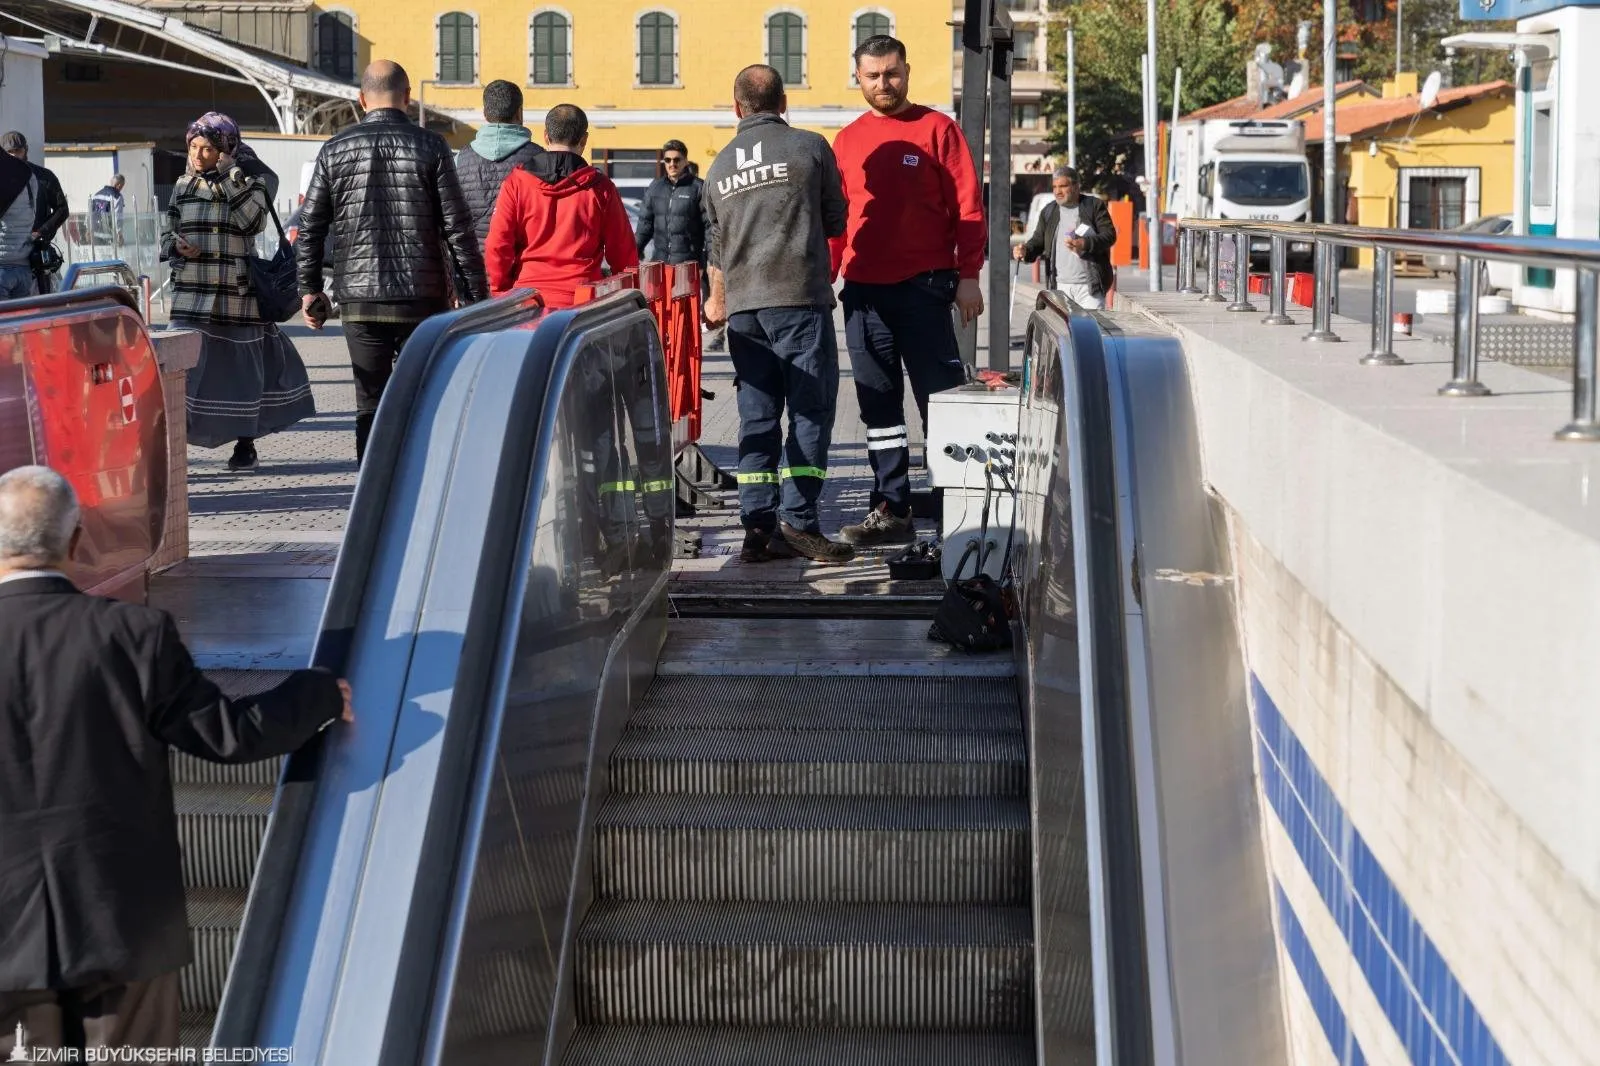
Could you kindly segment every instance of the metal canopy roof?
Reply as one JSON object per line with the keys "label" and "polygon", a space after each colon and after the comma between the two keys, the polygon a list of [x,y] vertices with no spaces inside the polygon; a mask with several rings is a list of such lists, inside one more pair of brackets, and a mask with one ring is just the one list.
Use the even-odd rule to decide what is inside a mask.
{"label": "metal canopy roof", "polygon": [[[255,87],[267,102],[282,133],[324,132],[359,116],[357,87],[253,52],[162,13],[116,0],[24,0],[14,7],[8,2],[5,16],[46,35],[47,46],[54,52],[85,55],[101,55],[181,69]],[[222,69],[214,69],[166,58],[167,46],[176,46]],[[124,33],[118,32],[110,43],[103,40],[102,21],[136,31],[140,35],[123,48]]]}

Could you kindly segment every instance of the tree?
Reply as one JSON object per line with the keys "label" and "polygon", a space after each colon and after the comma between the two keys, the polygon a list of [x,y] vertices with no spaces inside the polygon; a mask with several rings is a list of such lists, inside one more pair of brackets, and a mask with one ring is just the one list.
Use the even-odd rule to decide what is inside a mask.
{"label": "tree", "polygon": [[[1096,177],[1112,173],[1129,132],[1142,128],[1141,58],[1146,48],[1144,0],[1085,0],[1070,7],[1077,45],[1077,141],[1079,165],[1092,188]],[[1236,33],[1230,5],[1223,0],[1161,0],[1157,7],[1157,68],[1158,98],[1163,116],[1171,113],[1174,70],[1183,68],[1183,106],[1186,111],[1235,97],[1245,91],[1245,63],[1234,42]],[[1045,99],[1054,150],[1063,151],[1067,139],[1065,93],[1051,93]],[[1059,19],[1051,28],[1052,69],[1065,70],[1065,25]]]}

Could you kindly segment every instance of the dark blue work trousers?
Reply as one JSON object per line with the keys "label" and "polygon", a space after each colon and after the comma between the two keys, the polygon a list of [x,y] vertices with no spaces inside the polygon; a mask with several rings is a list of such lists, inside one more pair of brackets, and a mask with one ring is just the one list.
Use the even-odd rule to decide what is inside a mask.
{"label": "dark blue work trousers", "polygon": [[[728,320],[727,345],[739,382],[737,397],[740,423],[738,480],[742,522],[745,528],[772,532],[780,519],[801,532],[820,532],[818,504],[824,484],[836,408],[839,372],[837,343],[831,313],[823,308],[779,307],[734,313]],[[790,416],[787,438],[783,434],[782,418],[786,405]]]}
{"label": "dark blue work trousers", "polygon": [[904,410],[904,376],[908,376],[926,435],[928,395],[965,384],[965,370],[960,359],[952,313],[958,278],[954,270],[930,272],[895,284],[845,283],[842,295],[845,312],[846,336],[861,416],[866,427],[868,454],[876,480],[870,506],[886,502],[893,513],[904,516],[911,510],[909,433]]}

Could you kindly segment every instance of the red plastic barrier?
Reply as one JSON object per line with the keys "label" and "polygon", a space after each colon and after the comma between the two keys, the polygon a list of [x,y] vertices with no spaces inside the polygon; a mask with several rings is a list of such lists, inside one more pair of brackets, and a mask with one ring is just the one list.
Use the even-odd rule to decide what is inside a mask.
{"label": "red plastic barrier", "polygon": [[[1310,309],[1314,301],[1314,275],[1307,273],[1290,273],[1285,275],[1288,284],[1287,303]],[[1249,278],[1249,290],[1251,294],[1269,295],[1268,275],[1261,273],[1252,273]]]}
{"label": "red plastic barrier", "polygon": [[88,592],[143,600],[146,565],[159,548],[165,527],[168,462],[165,408],[157,360],[142,319],[128,306],[109,297],[41,308],[16,300],[0,313],[0,472],[33,463],[51,466],[69,479],[80,501],[84,534],[67,570],[76,584]]}
{"label": "red plastic barrier", "polygon": [[581,304],[627,288],[638,288],[644,296],[660,331],[667,374],[667,389],[675,450],[699,440],[702,418],[701,375],[701,278],[697,263],[670,265],[653,261],[642,263],[636,271],[630,270],[578,289],[576,302]]}
{"label": "red plastic barrier", "polygon": [[687,420],[683,443],[693,443],[700,438],[702,416],[701,375],[701,284],[698,264],[691,262],[667,267],[669,288],[668,325],[662,336],[668,355],[669,391],[673,421]]}

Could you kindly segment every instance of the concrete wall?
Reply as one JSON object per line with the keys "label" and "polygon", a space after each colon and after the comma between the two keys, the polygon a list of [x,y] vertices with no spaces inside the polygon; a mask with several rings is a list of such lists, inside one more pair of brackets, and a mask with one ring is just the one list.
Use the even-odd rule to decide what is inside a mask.
{"label": "concrete wall", "polygon": [[[1295,1063],[1575,1064],[1594,1060],[1600,1037],[1600,705],[1600,502],[1586,490],[1600,472],[1600,449],[1555,444],[1549,436],[1568,417],[1565,390],[1515,367],[1484,367],[1494,398],[1454,403],[1433,395],[1446,373],[1424,341],[1398,346],[1415,363],[1395,370],[1359,367],[1357,345],[1307,346],[1299,328],[1275,328],[1180,297],[1127,291],[1118,297],[1146,308],[1182,335],[1194,380],[1206,477],[1228,512],[1257,732],[1257,751],[1282,952]],[[1346,339],[1363,338],[1365,326],[1338,320]]]}
{"label": "concrete wall", "polygon": [[43,62],[48,53],[36,43],[0,34],[0,81],[5,85],[0,94],[0,132],[15,130],[22,132],[30,145],[32,158],[37,161],[40,149],[45,141],[45,119],[43,97]]}

